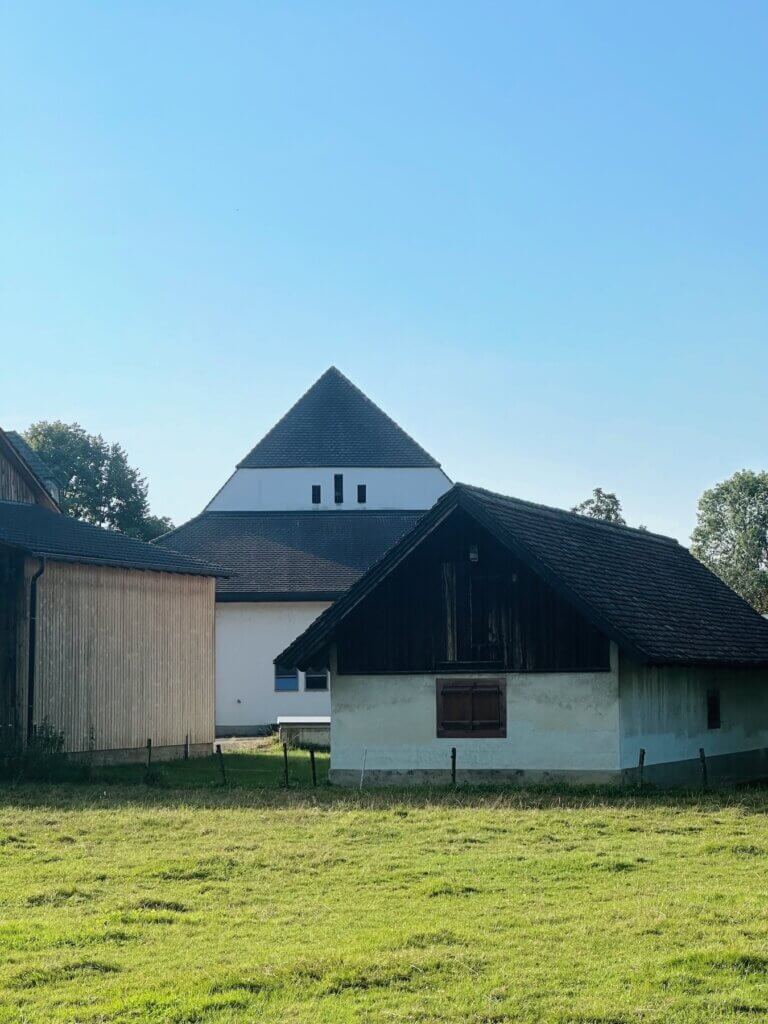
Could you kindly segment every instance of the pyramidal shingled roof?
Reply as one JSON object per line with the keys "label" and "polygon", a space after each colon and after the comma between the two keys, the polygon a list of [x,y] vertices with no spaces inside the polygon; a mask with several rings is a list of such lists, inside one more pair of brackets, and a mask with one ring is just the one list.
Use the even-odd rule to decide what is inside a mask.
{"label": "pyramidal shingled roof", "polygon": [[239,464],[237,468],[350,467],[354,466],[412,468],[438,467],[439,463],[418,444],[335,367],[330,367]]}

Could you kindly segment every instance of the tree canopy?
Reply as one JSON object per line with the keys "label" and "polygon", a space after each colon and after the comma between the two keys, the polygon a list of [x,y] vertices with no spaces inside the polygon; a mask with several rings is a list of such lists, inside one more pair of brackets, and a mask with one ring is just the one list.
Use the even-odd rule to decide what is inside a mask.
{"label": "tree canopy", "polygon": [[130,466],[124,449],[117,443],[109,443],[100,435],[89,435],[78,423],[68,424],[58,421],[41,421],[31,425],[24,435],[25,439],[63,483],[61,506],[67,514],[95,525],[113,528],[138,539],[150,540],[173,528],[169,518],[151,515],[149,508],[147,483],[138,470]]}
{"label": "tree canopy", "polygon": [[697,524],[693,532],[691,552],[762,614],[768,614],[768,473],[743,470],[703,493],[698,503]]}
{"label": "tree canopy", "polygon": [[602,488],[598,487],[593,490],[592,496],[571,508],[572,512],[619,525],[626,525],[626,521],[622,513],[621,503],[616,494],[611,492],[605,492]]}

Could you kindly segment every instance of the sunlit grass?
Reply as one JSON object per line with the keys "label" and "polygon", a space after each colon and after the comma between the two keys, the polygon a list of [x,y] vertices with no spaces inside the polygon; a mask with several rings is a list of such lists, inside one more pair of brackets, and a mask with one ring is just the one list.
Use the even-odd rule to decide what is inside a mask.
{"label": "sunlit grass", "polygon": [[599,1024],[760,1020],[768,1011],[768,794],[762,791],[689,796],[541,790],[339,792],[326,786],[279,789],[226,788],[207,778],[209,766],[189,762],[173,769],[205,784],[195,789],[153,788],[135,784],[0,787],[0,984],[0,1020],[17,1022],[130,1021],[171,1022],[461,1022],[465,1024],[547,1021]]}

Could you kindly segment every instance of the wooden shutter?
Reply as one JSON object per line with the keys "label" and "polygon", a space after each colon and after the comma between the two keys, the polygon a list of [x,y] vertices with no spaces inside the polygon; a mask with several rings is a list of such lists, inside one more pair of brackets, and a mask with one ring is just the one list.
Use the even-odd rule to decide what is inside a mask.
{"label": "wooden shutter", "polygon": [[497,738],[506,736],[506,684],[504,679],[487,679],[466,680],[438,679],[436,690],[437,716],[437,736],[441,738]]}

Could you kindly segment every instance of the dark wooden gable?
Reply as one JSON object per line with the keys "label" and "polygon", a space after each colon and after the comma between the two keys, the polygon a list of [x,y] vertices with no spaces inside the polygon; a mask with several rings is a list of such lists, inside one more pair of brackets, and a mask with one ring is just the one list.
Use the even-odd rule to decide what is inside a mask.
{"label": "dark wooden gable", "polygon": [[508,671],[531,672],[604,670],[609,668],[609,640],[546,583],[459,508],[345,618],[336,631],[339,674],[440,671]]}

